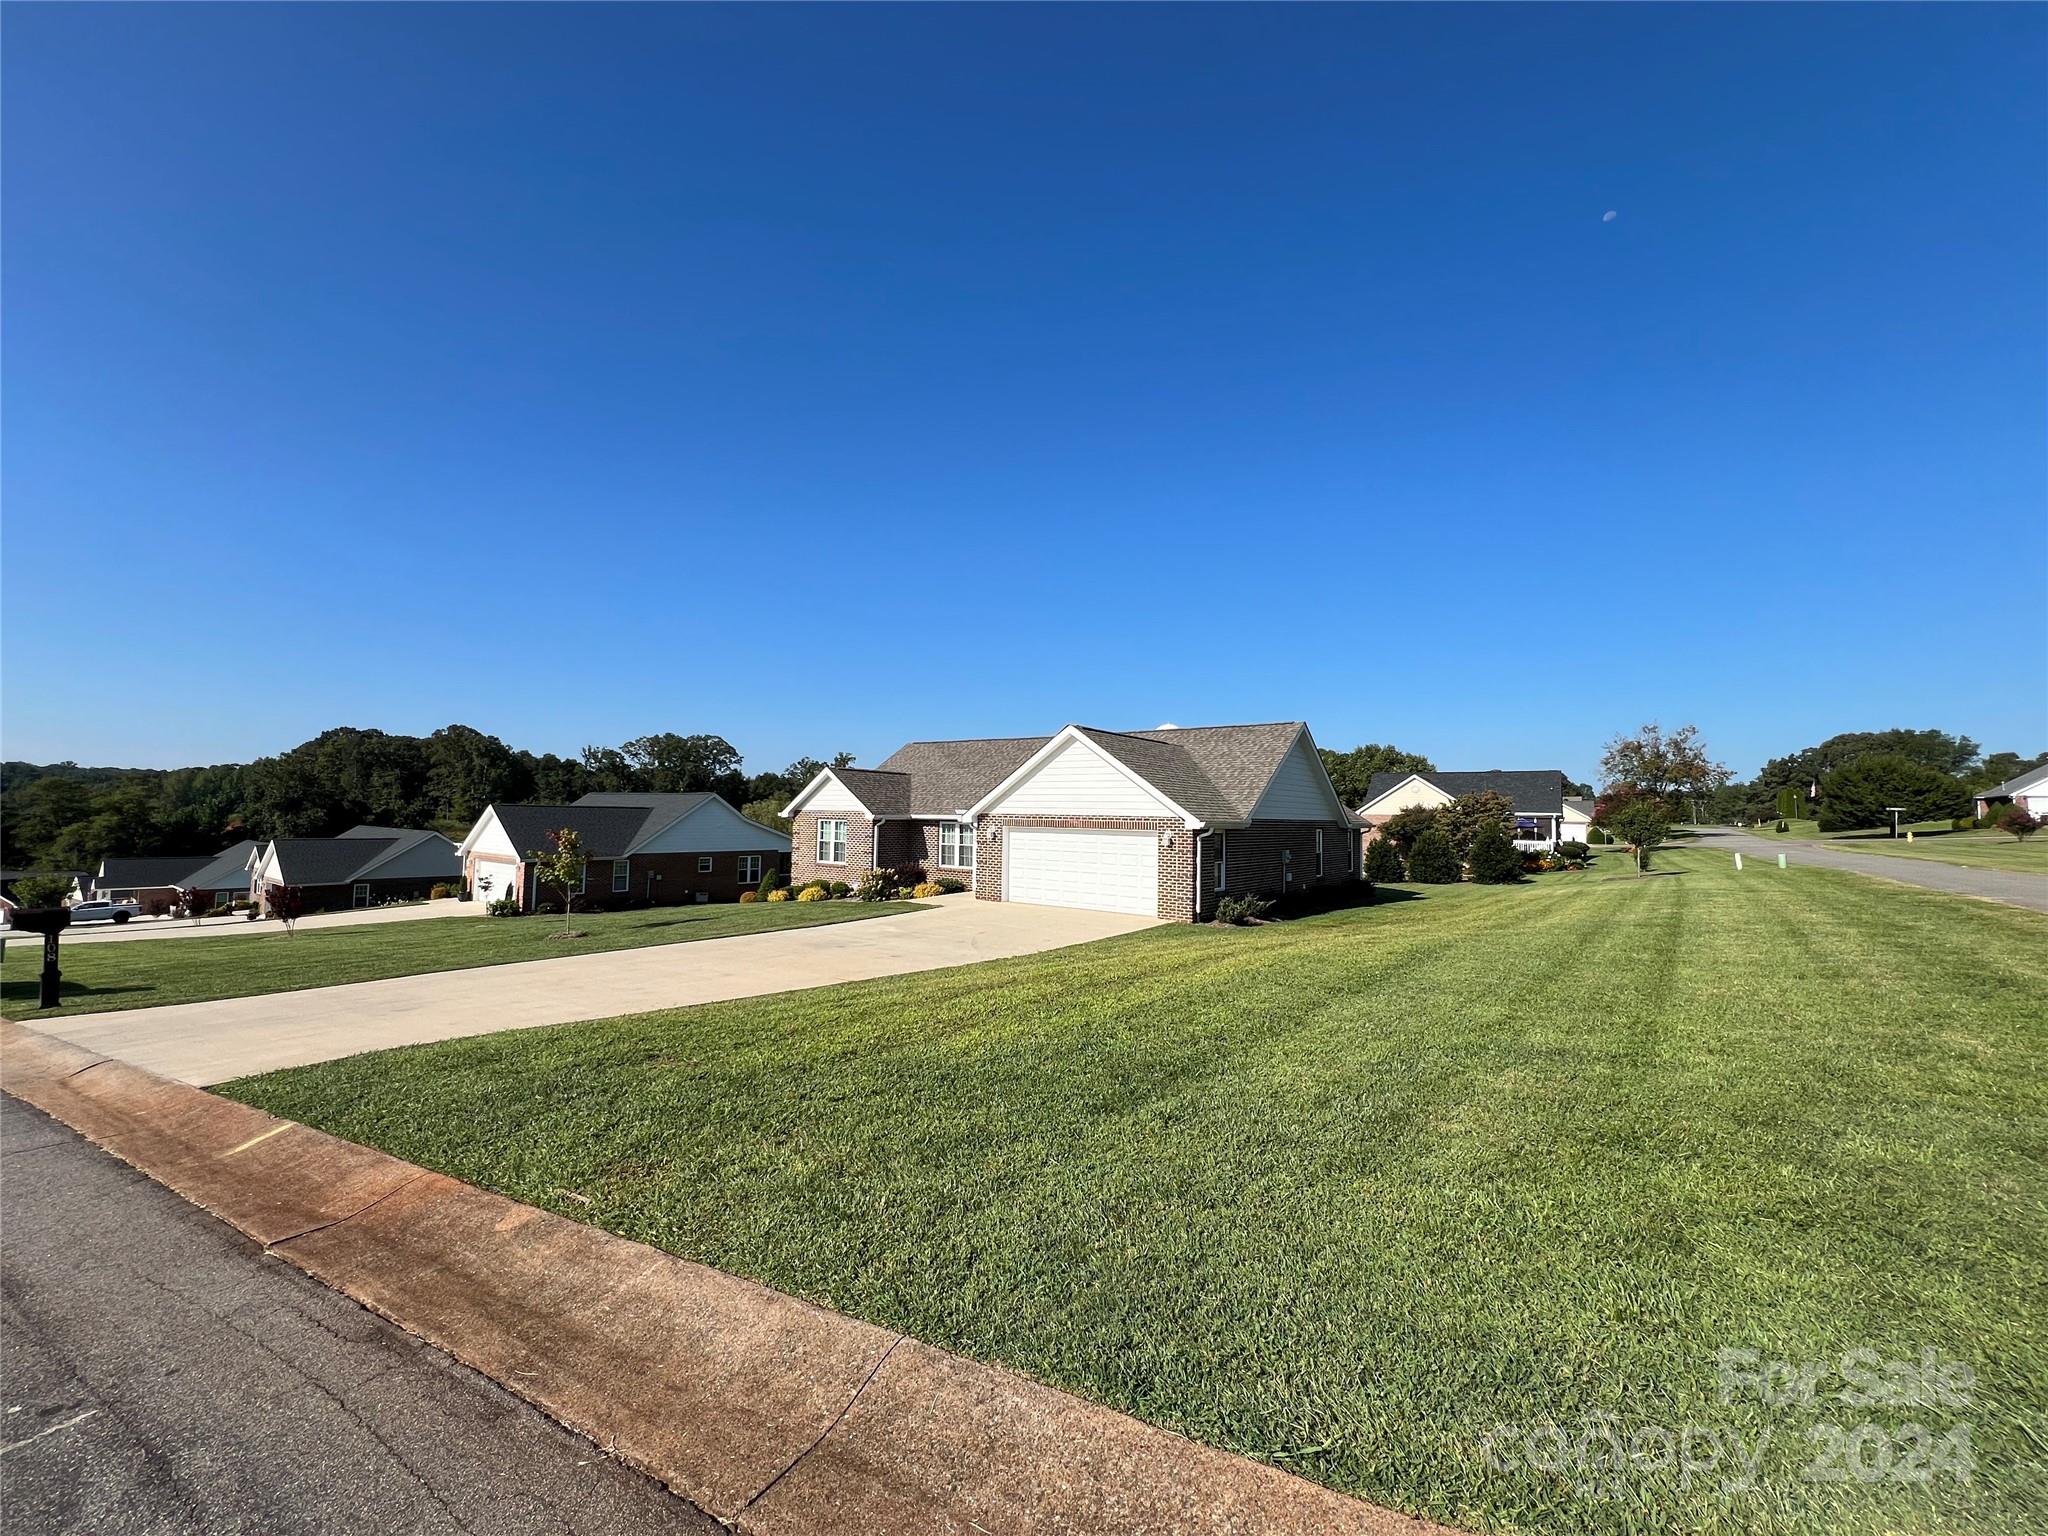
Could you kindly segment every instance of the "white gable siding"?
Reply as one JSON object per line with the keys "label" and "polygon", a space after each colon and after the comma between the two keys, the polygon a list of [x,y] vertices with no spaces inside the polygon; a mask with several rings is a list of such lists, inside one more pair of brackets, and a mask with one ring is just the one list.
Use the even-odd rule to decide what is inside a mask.
{"label": "white gable siding", "polygon": [[1311,745],[1305,735],[1297,740],[1254,809],[1252,820],[1337,820],[1343,818],[1343,810],[1336,802]]}
{"label": "white gable siding", "polygon": [[817,787],[814,793],[802,800],[801,809],[816,812],[850,812],[866,814],[865,808],[855,795],[837,778],[827,776]]}
{"label": "white gable siding", "polygon": [[465,845],[473,853],[504,858],[517,862],[523,859],[524,853],[514,847],[511,840],[504,830],[494,809],[488,808],[465,840]]}
{"label": "white gable siding", "polygon": [[[789,850],[789,838],[749,820],[721,800],[713,799],[667,826],[633,852],[644,854],[735,851],[783,852]],[[806,808],[815,808],[819,802],[813,799]]]}
{"label": "white gable siding", "polygon": [[1390,815],[1409,808],[1432,808],[1450,804],[1453,797],[1434,785],[1420,779],[1411,779],[1396,786],[1362,808],[1375,815]]}
{"label": "white gable siding", "polygon": [[1563,809],[1561,819],[1561,836],[1567,840],[1585,841],[1587,832],[1590,827],[1590,819],[1582,812],[1567,803]]}
{"label": "white gable siding", "polygon": [[999,814],[1082,816],[1178,816],[1178,812],[1161,797],[1133,780],[1127,773],[1087,742],[1071,738],[1026,778],[985,809]]}

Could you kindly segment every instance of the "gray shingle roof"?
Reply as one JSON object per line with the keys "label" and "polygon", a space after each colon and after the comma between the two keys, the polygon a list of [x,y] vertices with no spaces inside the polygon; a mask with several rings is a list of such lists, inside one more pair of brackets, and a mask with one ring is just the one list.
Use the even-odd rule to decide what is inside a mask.
{"label": "gray shingle roof", "polygon": [[278,881],[289,886],[318,886],[350,883],[367,864],[396,847],[396,837],[371,837],[355,832],[331,838],[279,839],[272,844]]}
{"label": "gray shingle roof", "polygon": [[[947,817],[970,806],[1005,779],[1050,740],[1050,736],[911,742],[886,759],[875,772],[908,777],[909,782],[901,811],[876,813]],[[848,783],[867,804],[866,792]]]}
{"label": "gray shingle roof", "polygon": [[95,890],[140,889],[181,885],[192,873],[212,862],[214,856],[206,854],[193,855],[107,858],[91,881]]}
{"label": "gray shingle roof", "polygon": [[1975,792],[1975,798],[1986,799],[2011,798],[2023,791],[2037,787],[2048,781],[2048,764],[2025,771],[1999,785]]}
{"label": "gray shingle roof", "polygon": [[577,831],[587,855],[598,858],[617,858],[638,841],[651,813],[646,805],[577,805],[493,805],[501,826],[522,858],[534,852],[554,850],[554,833],[565,828]]}
{"label": "gray shingle roof", "polygon": [[249,857],[262,845],[252,839],[245,839],[226,850],[178,883],[187,890],[246,890],[250,882]]}
{"label": "gray shingle roof", "polygon": [[906,771],[844,767],[832,769],[832,773],[874,816],[905,816],[911,812],[912,779]]}
{"label": "gray shingle roof", "polygon": [[1565,778],[1561,770],[1506,771],[1502,770],[1458,772],[1435,771],[1413,775],[1405,772],[1383,772],[1373,775],[1365,802],[1369,803],[1411,776],[1422,778],[1455,798],[1484,791],[1495,791],[1509,796],[1515,813],[1562,815]]}
{"label": "gray shingle roof", "polygon": [[[1245,821],[1303,727],[1299,721],[1123,732],[1076,726],[1092,742],[1193,815],[1207,822]],[[841,777],[877,815],[947,816],[975,804],[1052,740],[1050,736],[910,742],[889,757],[878,770],[840,770]],[[898,796],[887,810],[869,795]],[[907,791],[879,781],[907,777]]]}
{"label": "gray shingle roof", "polygon": [[1597,802],[1594,798],[1566,797],[1563,802],[1564,806],[1576,811],[1590,820],[1594,814]]}

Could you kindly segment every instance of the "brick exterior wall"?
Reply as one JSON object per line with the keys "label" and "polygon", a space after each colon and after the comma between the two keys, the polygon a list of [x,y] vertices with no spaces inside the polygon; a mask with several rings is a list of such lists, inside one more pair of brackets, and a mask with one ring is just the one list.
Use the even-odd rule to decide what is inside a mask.
{"label": "brick exterior wall", "polygon": [[[874,866],[875,828],[871,819],[857,813],[815,813],[802,810],[794,820],[791,832],[792,844],[790,879],[795,886],[817,878],[854,884]],[[844,820],[847,824],[846,859],[844,864],[821,864],[816,860],[817,826],[819,819]]]}
{"label": "brick exterior wall", "polygon": [[[427,876],[384,880],[372,879],[364,883],[369,886],[371,904],[400,900],[425,899],[434,884],[445,883],[446,877]],[[301,887],[301,915],[317,912],[348,910],[353,908],[353,883]]]}
{"label": "brick exterior wall", "polygon": [[[585,890],[577,899],[577,910],[618,910],[648,904],[658,906],[692,904],[701,892],[710,901],[736,901],[742,890],[753,888],[754,882],[741,883],[739,873],[740,850],[706,854],[692,853],[635,855],[624,861],[629,865],[628,890],[613,890],[613,860],[596,856],[587,860]],[[471,855],[467,872],[473,899],[496,900],[517,886],[525,909],[530,911],[537,900],[559,906],[562,896],[553,886],[538,889],[531,865]],[[760,849],[763,870],[790,870],[788,856]],[[492,888],[486,897],[475,885],[479,872],[492,875]],[[707,872],[698,867],[701,859],[709,858],[713,867]]]}
{"label": "brick exterior wall", "polygon": [[[1212,835],[1207,849],[1212,869],[1215,837],[1224,838],[1226,892],[1215,892],[1212,875],[1204,880],[1201,915],[1208,918],[1223,894],[1276,897],[1315,886],[1341,884],[1361,879],[1360,850],[1356,830],[1337,822],[1259,821],[1247,827]],[[1324,854],[1323,874],[1318,878],[1315,845],[1317,829],[1323,832]]]}

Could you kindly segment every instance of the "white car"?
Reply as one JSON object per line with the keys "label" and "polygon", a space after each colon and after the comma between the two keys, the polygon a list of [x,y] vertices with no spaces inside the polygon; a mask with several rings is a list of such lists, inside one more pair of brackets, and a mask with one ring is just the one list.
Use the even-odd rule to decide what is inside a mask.
{"label": "white car", "polygon": [[107,900],[89,900],[73,903],[69,908],[72,924],[103,922],[123,924],[140,914],[141,908],[136,903]]}

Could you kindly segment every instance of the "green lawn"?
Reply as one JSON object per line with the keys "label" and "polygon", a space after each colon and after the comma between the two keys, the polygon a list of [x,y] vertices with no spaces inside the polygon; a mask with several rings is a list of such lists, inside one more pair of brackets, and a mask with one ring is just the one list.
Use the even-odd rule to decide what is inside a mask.
{"label": "green lawn", "polygon": [[1747,830],[1776,841],[1820,841],[1840,846],[1843,850],[1934,861],[1964,866],[2048,875],[2048,839],[2038,835],[2023,843],[2004,832],[1993,829],[1952,830],[1948,821],[1911,824],[1914,840],[1892,839],[1886,831],[1821,832],[1815,820],[1788,821],[1786,834],[1775,833],[1771,822]]}
{"label": "green lawn", "polygon": [[[990,1362],[1001,1363],[1194,1436],[1392,1505],[1496,1532],[1986,1532],[2048,1529],[2048,1078],[2048,918],[1816,869],[1734,871],[1716,853],[1674,851],[1640,881],[1618,859],[1509,888],[1421,888],[1369,908],[1254,929],[1164,928],[1062,952],[895,979],[391,1052],[237,1082],[232,1096]],[[1861,1346],[1888,1360],[1932,1347],[1977,1373],[1966,1407],[1719,1402],[1714,1352],[1745,1347],[1788,1362],[1832,1361]],[[1763,1443],[1756,1491],[1650,1464],[1582,1478],[1531,1467],[1525,1433],[1555,1421],[1574,1442],[1604,1413],[1654,1463],[1656,1427]],[[1969,1427],[1976,1469],[1968,1484],[1807,1480],[1815,1425]]]}
{"label": "green lawn", "polygon": [[[261,994],[522,961],[727,937],[763,931],[853,921],[914,909],[914,903],[862,903],[845,900],[819,903],[706,904],[621,913],[511,918],[451,917],[270,934],[69,944],[62,951],[64,1012],[109,1011]],[[9,943],[0,976],[0,1002],[9,1018],[30,1021],[55,1014],[35,1008],[41,946],[17,938]]]}

